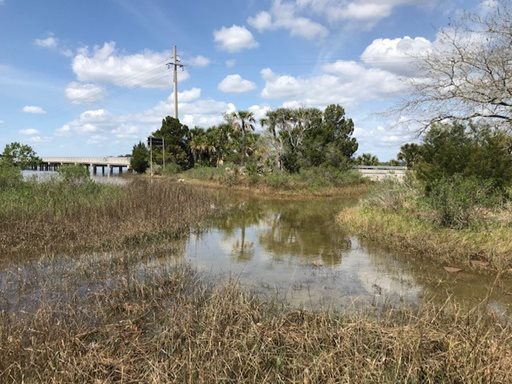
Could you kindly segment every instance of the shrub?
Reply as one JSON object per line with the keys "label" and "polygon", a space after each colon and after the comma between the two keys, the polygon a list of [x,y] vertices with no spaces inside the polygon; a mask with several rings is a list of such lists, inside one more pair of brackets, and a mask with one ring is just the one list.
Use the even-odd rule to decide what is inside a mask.
{"label": "shrub", "polygon": [[492,185],[490,181],[483,181],[475,177],[465,177],[459,174],[441,179],[432,182],[430,191],[426,199],[427,202],[435,212],[438,221],[442,226],[456,228],[463,228],[469,226],[474,220],[473,214],[476,208],[480,206],[488,206],[496,203],[496,198],[492,193]]}
{"label": "shrub", "polygon": [[78,185],[84,184],[90,181],[90,177],[89,172],[87,168],[81,165],[76,164],[74,165],[62,165],[59,170],[59,173],[64,182],[71,184]]}
{"label": "shrub", "polygon": [[365,201],[365,206],[376,207],[396,212],[415,206],[419,196],[417,184],[417,181],[411,177],[407,177],[403,182],[398,181],[394,179],[386,179],[378,183],[375,183],[370,190],[367,198]]}
{"label": "shrub", "polygon": [[0,162],[0,189],[6,189],[15,187],[21,184],[22,180],[22,176],[19,168],[4,162]]}
{"label": "shrub", "polygon": [[165,166],[161,171],[162,175],[169,176],[174,176],[180,172],[181,172],[181,168],[178,164],[174,163],[169,163],[171,164],[166,164]]}

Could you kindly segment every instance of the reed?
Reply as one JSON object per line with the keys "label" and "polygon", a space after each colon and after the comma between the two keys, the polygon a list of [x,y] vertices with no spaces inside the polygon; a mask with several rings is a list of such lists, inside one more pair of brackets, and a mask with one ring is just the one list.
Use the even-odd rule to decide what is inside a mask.
{"label": "reed", "polygon": [[264,302],[242,289],[235,282],[211,283],[187,267],[161,270],[142,281],[126,280],[114,289],[104,289],[84,298],[61,303],[48,303],[31,312],[15,313],[4,311],[0,314],[0,379],[1,383],[38,382],[69,383],[85,382],[98,383],[325,383],[441,383],[503,383],[512,381],[512,337],[510,326],[487,310],[485,304],[468,312],[463,312],[449,301],[441,307],[426,304],[417,309],[391,309],[347,315],[331,311],[311,311],[289,308],[275,301]]}
{"label": "reed", "polygon": [[512,269],[512,229],[509,224],[496,222],[483,227],[475,227],[463,229],[443,228],[422,219],[408,215],[401,211],[393,211],[371,207],[357,207],[343,210],[337,217],[338,224],[345,229],[362,237],[386,246],[391,249],[413,257],[425,258],[443,265],[482,270],[502,271]]}
{"label": "reed", "polygon": [[10,192],[10,196],[17,195],[25,196],[17,200],[13,198],[9,205],[0,211],[0,259],[8,259],[15,255],[23,257],[52,252],[80,252],[86,250],[121,249],[127,246],[140,244],[153,239],[159,240],[179,237],[207,216],[215,212],[215,201],[207,194],[198,191],[193,187],[165,181],[134,180],[126,186],[118,187],[86,184],[81,186],[71,186],[64,183],[43,183],[39,186],[34,186],[27,192],[18,189]]}

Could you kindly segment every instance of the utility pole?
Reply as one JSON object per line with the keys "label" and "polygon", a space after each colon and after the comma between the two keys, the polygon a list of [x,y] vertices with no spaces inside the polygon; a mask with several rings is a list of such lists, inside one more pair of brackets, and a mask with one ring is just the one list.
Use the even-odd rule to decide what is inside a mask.
{"label": "utility pole", "polygon": [[180,61],[177,55],[177,49],[175,45],[173,48],[173,59],[171,62],[167,63],[168,68],[173,67],[173,72],[174,94],[174,115],[176,119],[179,119],[178,114],[178,78],[177,71],[178,73],[178,68],[183,68],[184,66]]}
{"label": "utility pole", "polygon": [[153,141],[152,143],[152,138],[151,136],[148,140],[150,145],[150,175],[152,178],[153,174],[153,160],[152,151],[152,147]]}

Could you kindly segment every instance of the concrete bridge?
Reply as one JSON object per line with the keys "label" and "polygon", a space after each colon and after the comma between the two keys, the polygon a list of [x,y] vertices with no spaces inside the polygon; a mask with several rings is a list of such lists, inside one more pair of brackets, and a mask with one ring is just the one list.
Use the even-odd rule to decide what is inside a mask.
{"label": "concrete bridge", "polygon": [[356,168],[363,176],[373,180],[377,181],[390,178],[399,180],[403,179],[408,168],[404,166],[357,166]]}
{"label": "concrete bridge", "polygon": [[33,167],[34,169],[45,170],[58,170],[61,165],[71,164],[75,165],[77,164],[86,166],[89,171],[96,175],[99,167],[104,175],[106,171],[110,174],[113,174],[114,168],[118,168],[119,173],[122,173],[124,168],[130,171],[130,157],[41,157],[42,162],[38,165]]}

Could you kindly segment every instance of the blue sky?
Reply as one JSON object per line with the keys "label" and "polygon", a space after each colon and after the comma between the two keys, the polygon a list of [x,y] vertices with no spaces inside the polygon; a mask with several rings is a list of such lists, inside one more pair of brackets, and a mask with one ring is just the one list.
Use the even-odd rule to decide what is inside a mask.
{"label": "blue sky", "polygon": [[185,69],[179,75],[180,120],[190,126],[208,127],[221,122],[223,112],[250,109],[260,119],[270,108],[309,106],[322,108],[334,102],[344,106],[348,116],[354,119],[361,152],[372,152],[382,160],[394,158],[401,144],[414,139],[415,135],[403,126],[396,126],[397,116],[384,113],[408,92],[407,80],[415,77],[414,55],[434,48],[438,30],[464,10],[474,10],[483,5],[475,0],[246,0],[211,1],[140,0],[0,0],[0,147],[14,140],[29,144],[41,155],[117,155],[131,152],[132,145],[158,128],[164,115],[173,115],[171,72],[164,65],[171,59],[171,46],[176,45]]}

